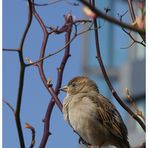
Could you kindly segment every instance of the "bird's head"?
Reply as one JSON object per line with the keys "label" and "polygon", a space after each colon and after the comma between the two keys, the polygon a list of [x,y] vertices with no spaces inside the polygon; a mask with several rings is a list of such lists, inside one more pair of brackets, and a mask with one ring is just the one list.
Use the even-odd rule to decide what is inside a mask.
{"label": "bird's head", "polygon": [[92,91],[96,91],[99,92],[98,88],[95,82],[94,82],[87,77],[85,76],[80,76],[76,77],[69,81],[68,85],[65,86],[60,89],[61,90],[68,93],[70,95],[74,95],[78,93],[87,93]]}

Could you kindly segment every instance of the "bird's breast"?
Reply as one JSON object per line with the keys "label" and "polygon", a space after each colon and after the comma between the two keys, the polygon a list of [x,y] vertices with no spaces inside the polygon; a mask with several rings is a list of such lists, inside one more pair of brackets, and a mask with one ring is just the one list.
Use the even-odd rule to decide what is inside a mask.
{"label": "bird's breast", "polygon": [[[88,98],[84,98],[84,99],[79,98],[79,100],[75,99],[73,99],[68,103],[67,114],[67,119],[68,119],[70,124],[77,133],[87,142],[91,144],[96,145],[103,142],[100,140],[103,138],[101,133],[105,132],[104,131],[102,125],[103,124],[100,124],[97,118],[97,109],[95,104],[91,102],[92,101]],[[101,138],[100,136],[101,134]]]}
{"label": "bird's breast", "polygon": [[75,96],[69,96],[64,99],[63,112],[64,116],[67,116],[66,120],[69,120],[71,125],[72,125],[75,130],[79,128],[85,124],[89,124],[86,122],[88,122],[91,115],[92,114],[94,114],[93,116],[95,116],[95,110],[94,111],[95,106],[94,103],[93,105],[89,99],[83,99],[83,97]]}

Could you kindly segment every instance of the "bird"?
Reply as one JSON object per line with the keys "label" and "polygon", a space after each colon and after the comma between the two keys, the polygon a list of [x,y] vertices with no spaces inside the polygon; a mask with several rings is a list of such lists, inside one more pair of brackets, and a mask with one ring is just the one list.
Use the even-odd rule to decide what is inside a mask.
{"label": "bird", "polygon": [[99,148],[102,146],[107,146],[112,145],[118,148],[130,148],[130,145],[128,139],[128,132],[126,127],[121,116],[114,105],[110,102],[110,100],[105,97],[100,93],[96,83],[88,77],[86,76],[77,76],[70,80],[67,85],[61,88],[60,90],[66,92],[66,97],[64,98],[62,111],[64,120],[68,122],[68,123],[73,129],[80,137],[81,142],[89,147],[92,146]]}

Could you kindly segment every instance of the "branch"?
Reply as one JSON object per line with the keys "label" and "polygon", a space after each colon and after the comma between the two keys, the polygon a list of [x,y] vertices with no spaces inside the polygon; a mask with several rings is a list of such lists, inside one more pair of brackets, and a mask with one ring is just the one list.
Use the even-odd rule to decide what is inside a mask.
{"label": "branch", "polygon": [[19,50],[17,49],[12,49],[4,48],[1,50],[6,51],[15,52],[19,52]]}
{"label": "branch", "polygon": [[32,136],[31,144],[30,144],[29,148],[33,148],[35,144],[35,131],[34,127],[33,127],[28,123],[26,123],[25,126],[25,128],[27,128],[31,130]]}
{"label": "branch", "polygon": [[43,119],[44,125],[44,130],[42,138],[40,145],[40,148],[45,147],[46,144],[48,139],[49,135],[51,135],[51,132],[49,131],[50,127],[50,121],[49,123],[50,120],[53,107],[55,104],[54,98],[53,100],[52,98],[50,102],[49,102],[47,110],[45,116],[44,121]]}
{"label": "branch", "polygon": [[[112,94],[114,97],[125,110],[138,122],[144,131],[146,130],[145,127],[145,125],[141,119],[133,112],[132,111],[122,100],[117,93],[113,87],[108,76],[102,60],[100,49],[99,42],[98,30],[96,30],[94,31],[95,35],[96,50],[97,54],[97,59],[100,65],[104,78],[109,88],[112,93]],[[97,27],[97,22],[95,18],[94,21],[94,27]],[[93,6],[95,5],[94,0],[93,1]]]}
{"label": "branch", "polygon": [[92,10],[90,11],[93,11],[96,15],[96,17],[99,17],[108,21],[117,25],[121,27],[123,27],[130,30],[140,33],[142,35],[146,34],[145,33],[145,31],[134,27],[134,26],[127,24],[123,22],[121,22],[118,20],[110,16],[106,15],[106,13],[104,13],[97,9],[91,5],[85,0],[78,0],[80,1],[90,9]]}
{"label": "branch", "polygon": [[[43,68],[43,61],[40,61],[37,66],[38,66],[39,73],[41,78],[43,82],[43,83],[48,91],[53,97],[54,98],[57,105],[62,112],[62,104],[59,99],[56,95],[54,90],[53,89],[51,84],[49,85],[47,84],[47,80],[45,76],[45,74]],[[39,57],[40,59],[44,57],[46,46],[47,45],[48,37],[49,35],[45,25],[44,24],[44,23],[39,15],[36,10],[33,4],[32,7],[33,13],[40,25],[42,29],[44,34],[43,39],[42,46],[40,52],[40,57]]]}
{"label": "branch", "polygon": [[21,105],[22,99],[23,88],[24,82],[25,68],[25,64],[23,58],[23,47],[26,36],[31,24],[32,20],[32,15],[31,0],[28,0],[28,20],[24,33],[23,33],[21,41],[18,50],[19,48],[19,55],[20,69],[19,84],[18,92],[17,101],[15,113],[15,119],[18,132],[19,139],[20,145],[21,148],[25,148],[25,146],[23,134],[21,125],[20,116]]}
{"label": "branch", "polygon": [[[68,27],[65,30],[66,33],[65,38],[65,52],[59,68],[57,68],[58,75],[57,82],[55,90],[56,95],[58,95],[59,91],[59,89],[61,86],[63,75],[64,69],[68,59],[70,55],[70,44],[68,44],[70,41],[70,37],[72,29],[72,22],[73,24],[72,16],[69,16],[66,20],[65,24],[64,25],[63,27],[64,29],[66,25]],[[40,142],[40,147],[45,147],[46,144],[49,136],[51,134],[49,130],[50,130],[50,123],[51,113],[55,104],[55,100],[52,96],[51,102],[50,100],[46,113],[45,117],[43,121],[44,121],[44,131],[41,143]]]}

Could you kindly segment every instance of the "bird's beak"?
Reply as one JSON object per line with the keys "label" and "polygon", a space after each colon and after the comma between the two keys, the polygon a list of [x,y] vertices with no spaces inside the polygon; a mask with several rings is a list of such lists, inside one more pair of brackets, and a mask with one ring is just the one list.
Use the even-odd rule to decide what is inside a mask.
{"label": "bird's beak", "polygon": [[67,92],[68,90],[68,86],[65,86],[59,89],[62,91]]}

